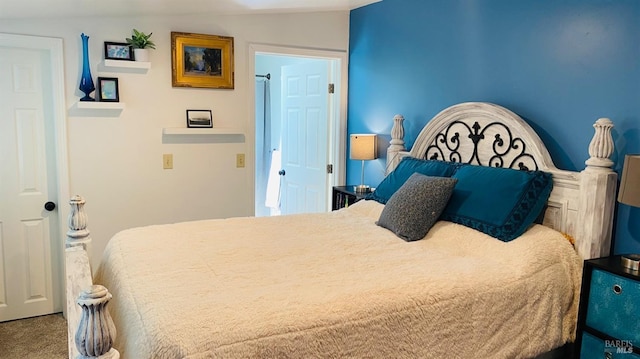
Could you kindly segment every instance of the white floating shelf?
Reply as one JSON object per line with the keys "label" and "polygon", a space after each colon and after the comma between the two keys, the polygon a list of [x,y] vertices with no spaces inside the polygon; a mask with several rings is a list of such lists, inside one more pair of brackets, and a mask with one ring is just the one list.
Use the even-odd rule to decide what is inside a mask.
{"label": "white floating shelf", "polygon": [[104,67],[117,68],[140,69],[151,69],[151,62],[134,61],[122,60],[110,60],[108,59],[103,62]]}
{"label": "white floating shelf", "polygon": [[77,101],[77,109],[84,109],[107,110],[121,110],[125,108],[125,103],[121,102],[111,102],[89,101]]}
{"label": "white floating shelf", "polygon": [[242,131],[237,129],[219,128],[188,128],[181,127],[177,128],[163,128],[163,135],[245,135]]}

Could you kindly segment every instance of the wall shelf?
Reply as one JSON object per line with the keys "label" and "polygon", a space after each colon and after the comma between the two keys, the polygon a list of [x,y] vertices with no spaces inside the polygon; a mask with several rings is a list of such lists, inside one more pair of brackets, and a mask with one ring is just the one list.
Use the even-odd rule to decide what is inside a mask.
{"label": "wall shelf", "polygon": [[73,106],[68,109],[69,116],[80,117],[118,117],[125,107],[125,103],[119,102],[110,102],[88,101],[78,101]]}
{"label": "wall shelf", "polygon": [[184,128],[181,127],[177,128],[163,128],[163,135],[245,135],[242,131],[237,129],[219,128]]}
{"label": "wall shelf", "polygon": [[125,103],[121,102],[111,102],[89,101],[77,101],[77,108],[80,109],[104,110],[123,110],[125,107]]}
{"label": "wall shelf", "polygon": [[122,60],[111,60],[107,59],[103,61],[103,66],[106,68],[121,68],[144,69],[151,69],[151,62],[134,61]]}
{"label": "wall shelf", "polygon": [[162,142],[165,144],[180,144],[211,143],[245,143],[245,135],[240,129],[218,128],[194,128],[176,127],[174,128],[163,128],[162,133]]}

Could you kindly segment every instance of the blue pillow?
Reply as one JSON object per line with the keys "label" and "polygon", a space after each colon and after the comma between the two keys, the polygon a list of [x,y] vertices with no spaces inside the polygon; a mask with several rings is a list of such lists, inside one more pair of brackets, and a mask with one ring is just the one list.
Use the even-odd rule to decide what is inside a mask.
{"label": "blue pillow", "polygon": [[552,189],[553,183],[551,174],[540,171],[524,171],[511,169],[466,165],[459,168],[451,178],[459,179],[448,203],[441,216],[442,220],[450,221],[470,227],[506,242],[510,241],[521,235],[536,219],[545,207]]}
{"label": "blue pillow", "polygon": [[387,175],[371,194],[367,195],[366,199],[372,199],[384,204],[388,201],[391,197],[406,181],[413,173],[417,172],[424,175],[436,177],[451,177],[456,170],[461,164],[434,160],[423,160],[411,157],[405,157],[400,162],[396,168],[392,172]]}

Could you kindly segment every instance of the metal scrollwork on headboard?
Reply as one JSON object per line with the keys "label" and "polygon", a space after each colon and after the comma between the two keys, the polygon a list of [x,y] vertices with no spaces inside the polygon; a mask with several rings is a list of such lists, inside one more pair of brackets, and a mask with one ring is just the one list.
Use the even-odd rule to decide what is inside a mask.
{"label": "metal scrollwork on headboard", "polygon": [[[431,145],[426,148],[424,159],[440,160],[498,167],[511,168],[523,170],[538,170],[538,165],[532,154],[528,153],[526,144],[520,137],[514,137],[510,129],[505,124],[498,122],[491,122],[482,127],[477,121],[471,126],[464,122],[456,120],[450,123],[445,130],[437,134]],[[466,137],[462,132],[467,131]]]}

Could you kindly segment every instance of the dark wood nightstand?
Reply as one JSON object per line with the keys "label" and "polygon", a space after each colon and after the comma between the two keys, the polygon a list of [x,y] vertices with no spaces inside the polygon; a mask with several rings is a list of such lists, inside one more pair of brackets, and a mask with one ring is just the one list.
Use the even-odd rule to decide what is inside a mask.
{"label": "dark wood nightstand", "polygon": [[368,193],[355,193],[355,186],[334,186],[332,193],[332,210],[337,210],[348,206],[362,199],[368,195]]}
{"label": "dark wood nightstand", "polygon": [[640,359],[640,276],[638,272],[627,269],[621,265],[620,256],[613,256],[585,261],[584,266],[577,329],[577,334],[574,353],[576,358],[619,358]]}

